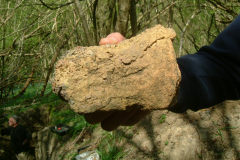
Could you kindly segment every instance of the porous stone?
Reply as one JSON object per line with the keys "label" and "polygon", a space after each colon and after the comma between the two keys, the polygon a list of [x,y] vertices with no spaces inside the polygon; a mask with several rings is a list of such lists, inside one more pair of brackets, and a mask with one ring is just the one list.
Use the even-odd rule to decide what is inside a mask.
{"label": "porous stone", "polygon": [[143,32],[137,36],[127,40],[123,41],[116,45],[111,45],[84,47],[76,47],[68,52],[60,58],[55,67],[55,72],[52,81],[53,91],[62,98],[69,102],[72,109],[81,114],[90,113],[98,111],[123,110],[130,110],[133,108],[138,107],[144,110],[150,110],[165,109],[174,104],[175,104],[181,78],[180,72],[176,60],[176,55],[173,47],[172,42],[176,34],[174,30],[158,25]]}

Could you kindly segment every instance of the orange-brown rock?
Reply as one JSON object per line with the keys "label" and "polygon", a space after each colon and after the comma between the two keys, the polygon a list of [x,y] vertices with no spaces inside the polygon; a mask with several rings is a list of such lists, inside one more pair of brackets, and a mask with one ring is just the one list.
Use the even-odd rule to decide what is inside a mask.
{"label": "orange-brown rock", "polygon": [[55,93],[69,102],[72,109],[81,114],[90,113],[97,111],[126,110],[136,107],[140,107],[144,110],[150,110],[165,109],[176,102],[177,94],[181,77],[179,69],[176,61],[176,57],[172,43],[172,41],[176,35],[174,30],[166,28],[160,25],[158,25],[153,28],[147,30],[137,36],[127,40],[123,41],[116,45],[112,45],[85,47],[77,47],[71,50],[57,62],[52,82],[52,86]]}

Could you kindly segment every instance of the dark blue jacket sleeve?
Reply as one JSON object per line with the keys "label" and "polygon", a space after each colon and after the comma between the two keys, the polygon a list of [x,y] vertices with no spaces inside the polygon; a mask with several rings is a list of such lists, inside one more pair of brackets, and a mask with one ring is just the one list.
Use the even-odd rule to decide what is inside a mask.
{"label": "dark blue jacket sleeve", "polygon": [[177,59],[182,76],[182,80],[180,84],[180,89],[176,104],[168,110],[179,113],[184,112],[188,109],[195,111],[215,105],[222,102],[226,100],[236,100],[240,99],[240,14],[213,42],[210,46],[205,46],[200,49],[197,53],[189,55],[183,56]]}

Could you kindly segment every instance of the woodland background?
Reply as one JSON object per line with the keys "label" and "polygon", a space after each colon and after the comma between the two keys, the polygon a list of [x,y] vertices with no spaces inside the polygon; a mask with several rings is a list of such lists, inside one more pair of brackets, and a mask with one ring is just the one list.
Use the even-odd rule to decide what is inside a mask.
{"label": "woodland background", "polygon": [[100,39],[115,31],[119,32],[127,38],[130,38],[145,30],[158,24],[172,28],[176,31],[177,35],[174,41],[174,45],[177,57],[187,54],[193,54],[202,46],[210,44],[220,32],[234,20],[240,12],[240,0],[139,0],[63,0],[55,1],[53,0],[0,0],[0,106],[4,106],[9,102],[23,96],[27,89],[33,86],[37,86],[37,91],[29,97],[29,99],[23,103],[32,103],[44,96],[47,85],[51,77],[55,63],[62,53],[76,46],[88,46],[97,45]]}

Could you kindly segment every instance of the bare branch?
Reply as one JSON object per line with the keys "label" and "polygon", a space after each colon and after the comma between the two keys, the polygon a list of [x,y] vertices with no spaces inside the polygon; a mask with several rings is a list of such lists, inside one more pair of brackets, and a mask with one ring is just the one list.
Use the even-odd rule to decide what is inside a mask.
{"label": "bare branch", "polygon": [[197,11],[199,10],[195,11],[187,22],[181,33],[180,41],[179,54],[178,53],[179,57],[182,56],[182,52],[183,42],[183,38],[185,33],[191,22],[195,17],[195,16],[201,12],[202,11]]}
{"label": "bare branch", "polygon": [[[73,29],[72,31],[66,40],[61,43],[59,43],[59,45],[55,52],[55,53],[51,61],[51,64],[50,64],[46,79],[45,80],[43,87],[41,91],[40,97],[42,97],[44,94],[47,84],[48,81],[51,73],[53,69],[54,65],[61,50],[67,43],[72,36],[75,30]],[[80,19],[78,19],[75,25],[75,27],[76,27]]]}
{"label": "bare branch", "polygon": [[162,13],[167,10],[171,7],[177,3],[178,2],[175,2],[171,4],[163,9],[156,15],[148,21],[142,26],[141,26],[140,30],[141,29],[143,28],[155,19]]}
{"label": "bare branch", "polygon": [[85,16],[82,9],[80,4],[79,1],[80,0],[75,0],[75,4],[80,18],[81,18],[82,23],[84,32],[89,46],[93,46],[94,44],[93,40],[88,28],[87,22],[85,18]]}
{"label": "bare branch", "polygon": [[231,9],[225,4],[218,0],[206,0],[215,6],[217,8],[219,8],[231,14],[232,15],[236,16],[239,14],[237,13],[232,9]]}
{"label": "bare branch", "polygon": [[[55,10],[66,6],[74,3],[74,1],[66,3],[67,4],[47,4],[45,3],[41,0],[39,0],[42,4],[44,6],[51,10]],[[49,6],[51,5],[59,5],[59,6],[54,8]],[[83,0],[78,0],[81,1]]]}

